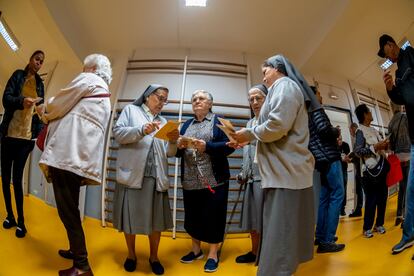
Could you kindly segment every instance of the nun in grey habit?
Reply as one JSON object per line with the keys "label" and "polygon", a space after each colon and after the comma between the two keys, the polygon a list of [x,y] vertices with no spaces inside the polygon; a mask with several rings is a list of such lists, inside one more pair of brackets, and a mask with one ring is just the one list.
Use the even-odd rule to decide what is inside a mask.
{"label": "nun in grey habit", "polygon": [[264,193],[263,214],[263,227],[257,275],[264,276],[272,275],[289,276],[293,274],[300,263],[313,259],[314,219],[314,208],[312,182],[312,178],[314,167],[314,159],[308,148],[309,139],[308,118],[308,111],[314,110],[320,107],[312,91],[303,77],[287,59],[279,54],[266,60],[262,67],[265,83],[269,91],[261,112],[256,126],[239,130],[233,137],[240,143],[258,139],[256,158],[262,180],[261,185]]}
{"label": "nun in grey habit", "polygon": [[120,144],[117,157],[116,176],[117,183],[115,188],[113,222],[114,227],[124,233],[128,250],[128,255],[124,264],[125,270],[131,272],[135,270],[137,262],[135,251],[135,234],[141,234],[148,235],[150,243],[150,256],[149,260],[152,270],[155,274],[163,274],[164,270],[157,255],[161,232],[173,227],[173,225],[168,196],[169,183],[167,158],[176,154],[176,142],[179,136],[178,129],[168,134],[169,141],[154,138],[154,133],[168,121],[159,114],[167,102],[168,94],[168,89],[163,86],[154,84],[149,86],[141,96],[132,104],[125,106],[113,129],[115,140]]}

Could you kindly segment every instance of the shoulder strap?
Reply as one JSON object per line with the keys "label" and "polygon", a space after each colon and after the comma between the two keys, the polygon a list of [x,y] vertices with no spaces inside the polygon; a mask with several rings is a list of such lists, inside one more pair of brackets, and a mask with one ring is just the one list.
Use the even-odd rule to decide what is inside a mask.
{"label": "shoulder strap", "polygon": [[82,98],[106,98],[111,96],[111,94],[109,93],[104,93],[106,94],[101,94],[86,96]]}

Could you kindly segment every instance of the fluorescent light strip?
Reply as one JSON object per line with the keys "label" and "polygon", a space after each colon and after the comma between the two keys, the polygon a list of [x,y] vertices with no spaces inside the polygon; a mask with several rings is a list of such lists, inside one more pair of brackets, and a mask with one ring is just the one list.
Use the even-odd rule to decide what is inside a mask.
{"label": "fluorescent light strip", "polygon": [[186,0],[186,6],[193,6],[202,7],[206,7],[206,4],[207,0]]}
{"label": "fluorescent light strip", "polygon": [[17,51],[19,48],[18,46],[13,40],[6,29],[3,23],[0,20],[0,33],[3,37],[7,43],[13,51]]}
{"label": "fluorescent light strip", "polygon": [[401,47],[401,49],[405,50],[408,46],[411,46],[410,42],[407,40]]}
{"label": "fluorescent light strip", "polygon": [[392,66],[393,62],[388,59],[386,59],[385,62],[380,65],[380,67],[384,70],[386,70]]}

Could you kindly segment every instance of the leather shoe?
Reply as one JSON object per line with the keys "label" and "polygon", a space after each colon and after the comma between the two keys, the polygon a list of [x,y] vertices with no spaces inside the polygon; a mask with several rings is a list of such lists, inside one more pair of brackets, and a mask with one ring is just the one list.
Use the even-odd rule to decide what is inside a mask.
{"label": "leather shoe", "polygon": [[74,255],[72,251],[70,250],[66,250],[60,249],[59,251],[58,249],[58,254],[62,257],[66,259],[72,259],[72,260],[74,259]]}
{"label": "leather shoe", "polygon": [[150,259],[149,261],[151,268],[152,272],[157,275],[163,275],[164,273],[164,268],[159,261],[150,262],[152,261]]}
{"label": "leather shoe", "polygon": [[59,276],[80,276],[78,275],[87,276],[93,276],[93,274],[92,270],[87,271],[82,273],[79,273],[78,269],[74,267],[71,267],[71,268],[63,270],[59,270]]}
{"label": "leather shoe", "polygon": [[124,263],[124,269],[128,272],[132,272],[136,270],[137,263],[137,259],[134,260],[134,259],[127,258]]}

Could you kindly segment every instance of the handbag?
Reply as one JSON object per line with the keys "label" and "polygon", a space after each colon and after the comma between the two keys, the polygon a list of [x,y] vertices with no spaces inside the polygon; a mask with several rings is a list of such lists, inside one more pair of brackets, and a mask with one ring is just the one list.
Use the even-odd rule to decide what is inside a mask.
{"label": "handbag", "polygon": [[388,187],[395,185],[403,179],[403,175],[400,161],[396,154],[390,154],[387,159],[389,163],[390,167],[390,169],[388,173],[386,178],[386,182]]}
{"label": "handbag", "polygon": [[[46,139],[48,131],[48,124],[44,124],[44,125],[37,138],[36,143],[37,147],[42,151],[44,151]],[[100,94],[96,95],[88,96],[83,97],[82,99],[87,98],[104,98],[109,97],[112,95],[108,93],[104,93],[106,94]]]}
{"label": "handbag", "polygon": [[363,175],[366,179],[375,180],[376,180],[382,177],[386,177],[386,176],[390,169],[390,165],[387,160],[388,159],[384,158],[381,154],[380,158],[375,167],[370,169],[367,167],[363,174]]}

